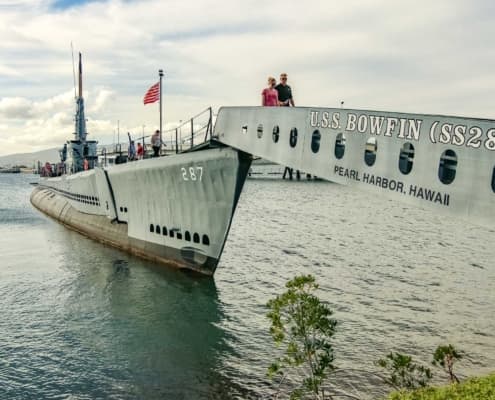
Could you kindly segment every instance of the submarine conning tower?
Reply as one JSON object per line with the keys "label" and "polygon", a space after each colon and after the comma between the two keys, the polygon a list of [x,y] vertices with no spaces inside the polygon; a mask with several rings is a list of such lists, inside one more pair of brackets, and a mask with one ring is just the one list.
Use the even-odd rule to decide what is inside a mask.
{"label": "submarine conning tower", "polygon": [[78,77],[78,93],[76,97],[76,106],[74,139],[67,142],[67,151],[63,150],[66,155],[66,160],[62,159],[61,161],[66,164],[66,171],[69,173],[75,173],[84,170],[84,160],[87,159],[87,169],[93,169],[97,162],[97,141],[89,140],[91,141],[86,140],[87,135],[86,126],[86,121],[84,109],[84,103],[82,83],[82,57],[80,52],[79,54]]}

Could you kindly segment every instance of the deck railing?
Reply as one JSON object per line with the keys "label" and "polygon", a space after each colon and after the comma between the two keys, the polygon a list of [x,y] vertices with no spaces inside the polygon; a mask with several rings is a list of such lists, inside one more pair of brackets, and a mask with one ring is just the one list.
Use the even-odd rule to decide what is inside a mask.
{"label": "deck railing", "polygon": [[[188,151],[192,148],[205,142],[211,139],[213,126],[213,116],[212,107],[208,108],[197,114],[191,118],[183,122],[182,121],[174,128],[162,131],[162,145],[160,151],[160,156],[180,153]],[[130,144],[130,140],[125,142],[103,147],[98,151],[99,161],[99,165],[104,166],[115,163],[122,163],[126,162]],[[144,148],[144,156],[141,158],[150,158],[153,153],[151,142],[151,135],[144,135],[131,138],[135,143],[137,152],[137,142],[142,144]]]}

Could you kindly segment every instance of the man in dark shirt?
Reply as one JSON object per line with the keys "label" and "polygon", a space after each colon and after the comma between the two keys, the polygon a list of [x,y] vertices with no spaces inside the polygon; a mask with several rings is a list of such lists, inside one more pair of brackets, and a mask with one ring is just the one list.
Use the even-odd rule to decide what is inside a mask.
{"label": "man in dark shirt", "polygon": [[287,74],[283,72],[280,76],[280,83],[274,88],[276,89],[278,93],[278,97],[279,105],[282,106],[295,106],[295,105],[292,94],[291,88],[287,83]]}

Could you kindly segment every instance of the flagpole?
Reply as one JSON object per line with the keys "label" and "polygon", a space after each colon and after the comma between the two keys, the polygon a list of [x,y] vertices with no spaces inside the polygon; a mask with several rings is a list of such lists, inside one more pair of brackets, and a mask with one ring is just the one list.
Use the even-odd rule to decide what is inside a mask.
{"label": "flagpole", "polygon": [[162,143],[162,83],[163,71],[161,68],[159,71],[159,78],[160,76],[159,85],[159,98],[160,106],[159,104],[160,110],[160,152],[161,154],[162,145],[163,141]]}

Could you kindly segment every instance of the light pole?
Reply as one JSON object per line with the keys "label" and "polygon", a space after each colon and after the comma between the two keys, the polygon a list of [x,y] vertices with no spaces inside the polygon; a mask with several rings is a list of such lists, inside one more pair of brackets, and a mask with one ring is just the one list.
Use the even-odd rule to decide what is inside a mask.
{"label": "light pole", "polygon": [[162,79],[164,74],[162,69],[160,69],[159,72],[159,83],[160,81],[159,89],[159,93],[160,97],[159,97],[160,117],[160,152],[161,154],[162,145],[163,141],[162,143]]}

